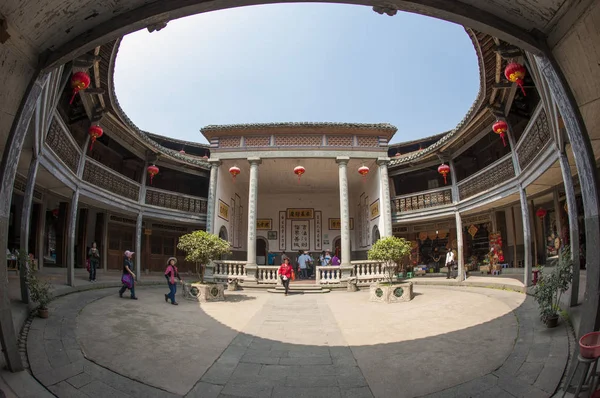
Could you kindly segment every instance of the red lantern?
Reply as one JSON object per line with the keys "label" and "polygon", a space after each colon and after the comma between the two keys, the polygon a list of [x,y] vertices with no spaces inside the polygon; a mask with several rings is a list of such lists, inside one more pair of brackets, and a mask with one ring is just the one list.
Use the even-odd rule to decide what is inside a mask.
{"label": "red lantern", "polygon": [[504,263],[505,259],[503,255],[504,254],[499,254],[498,259],[500,263]]}
{"label": "red lantern", "polygon": [[368,167],[363,165],[364,166],[359,167],[358,172],[363,178],[363,181],[366,181],[366,177],[369,172],[370,171]]}
{"label": "red lantern", "polygon": [[91,139],[90,147],[89,150],[92,151],[95,141],[103,135],[103,130],[100,126],[96,125],[92,125],[88,130],[88,134],[90,135]]}
{"label": "red lantern", "polygon": [[524,96],[527,96],[523,86],[525,75],[526,77],[526,70],[524,66],[516,62],[512,62],[506,66],[505,71],[505,76],[507,80],[518,85],[521,89]]}
{"label": "red lantern", "polygon": [[505,147],[506,147],[505,137],[505,133],[506,133],[508,129],[508,124],[504,121],[500,120],[495,122],[493,126],[493,131],[497,134],[499,134]]}
{"label": "red lantern", "polygon": [[398,151],[395,155],[395,157],[400,157],[401,155],[400,151],[399,153]]}
{"label": "red lantern", "polygon": [[230,168],[229,171],[232,176],[233,182],[235,183],[236,176],[240,174],[241,173],[241,169],[239,167],[235,166],[234,166]]}
{"label": "red lantern", "polygon": [[149,166],[148,165],[147,171],[150,176],[150,184],[152,185],[153,180],[154,176],[158,174],[159,173],[159,169],[157,166],[153,165]]}
{"label": "red lantern", "polygon": [[73,89],[73,94],[71,99],[69,103],[70,104],[72,103],[76,95],[80,90],[84,90],[89,87],[90,83],[90,76],[85,72],[77,72],[72,75],[71,80],[71,86]]}
{"label": "red lantern", "polygon": [[301,177],[305,172],[305,168],[302,166],[297,166],[294,168],[294,172],[298,177],[298,183],[300,183],[300,179]]}
{"label": "red lantern", "polygon": [[443,163],[438,167],[438,173],[444,176],[444,183],[447,184],[447,176],[450,172],[450,167],[447,165]]}
{"label": "red lantern", "polygon": [[186,153],[184,149],[183,149],[179,151],[180,154],[185,155]]}
{"label": "red lantern", "polygon": [[52,215],[57,218],[58,218],[59,214],[59,209],[53,209],[52,211]]}
{"label": "red lantern", "polygon": [[536,216],[541,219],[542,219],[546,216],[547,212],[544,208],[539,208],[536,212]]}

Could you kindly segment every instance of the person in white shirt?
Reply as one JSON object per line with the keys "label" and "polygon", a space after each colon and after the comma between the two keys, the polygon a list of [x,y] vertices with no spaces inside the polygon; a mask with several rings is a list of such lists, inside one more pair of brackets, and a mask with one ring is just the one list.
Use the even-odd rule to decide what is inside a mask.
{"label": "person in white shirt", "polygon": [[451,250],[453,249],[449,249],[446,255],[445,264],[447,268],[447,279],[451,278],[452,271],[454,267],[455,260],[455,256],[453,251]]}
{"label": "person in white shirt", "polygon": [[331,256],[329,251],[324,251],[320,258],[321,266],[327,266],[332,264],[330,264],[331,258]]}
{"label": "person in white shirt", "polygon": [[306,251],[298,257],[298,261],[299,267],[301,274],[301,278],[303,279],[307,279],[308,277],[308,269],[307,271],[308,266],[312,260]]}

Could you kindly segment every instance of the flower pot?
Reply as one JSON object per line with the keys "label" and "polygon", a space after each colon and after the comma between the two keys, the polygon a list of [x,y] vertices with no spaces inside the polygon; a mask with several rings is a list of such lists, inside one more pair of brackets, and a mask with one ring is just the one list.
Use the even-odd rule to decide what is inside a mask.
{"label": "flower pot", "polygon": [[594,359],[600,357],[600,332],[591,332],[581,337],[580,342],[579,340],[580,353],[582,357],[587,358]]}
{"label": "flower pot", "polygon": [[554,316],[550,316],[545,319],[545,324],[547,328],[553,328],[557,326],[559,317],[558,315],[552,315]]}
{"label": "flower pot", "polygon": [[38,315],[40,318],[44,318],[44,319],[49,317],[49,313],[48,308],[38,308]]}

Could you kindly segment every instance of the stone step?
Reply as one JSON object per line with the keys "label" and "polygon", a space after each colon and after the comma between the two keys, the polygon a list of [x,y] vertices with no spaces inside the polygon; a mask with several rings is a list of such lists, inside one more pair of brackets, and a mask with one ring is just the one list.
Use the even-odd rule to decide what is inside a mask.
{"label": "stone step", "polygon": [[[323,288],[319,285],[309,284],[290,284],[289,289],[290,290],[320,290]],[[285,290],[284,286],[280,285],[279,285],[275,287],[277,290],[281,290],[283,291]]]}
{"label": "stone step", "polygon": [[[289,290],[290,294],[296,294],[300,293],[305,294],[321,294],[328,293],[332,290],[328,289],[324,289],[322,288],[316,289],[310,289],[306,290],[300,289],[291,289],[291,286]],[[268,289],[267,292],[271,293],[284,294],[285,290],[282,286],[281,290],[278,286],[276,289]]]}

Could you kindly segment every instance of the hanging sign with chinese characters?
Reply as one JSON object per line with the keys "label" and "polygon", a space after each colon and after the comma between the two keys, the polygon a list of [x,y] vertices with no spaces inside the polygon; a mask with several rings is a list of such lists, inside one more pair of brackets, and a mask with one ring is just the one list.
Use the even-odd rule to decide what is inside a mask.
{"label": "hanging sign with chinese characters", "polygon": [[290,208],[292,209],[287,209],[287,218],[290,219],[313,219],[314,217],[314,209],[304,208]]}
{"label": "hanging sign with chinese characters", "polygon": [[308,250],[309,248],[310,237],[309,230],[309,221],[292,221],[292,250]]}

